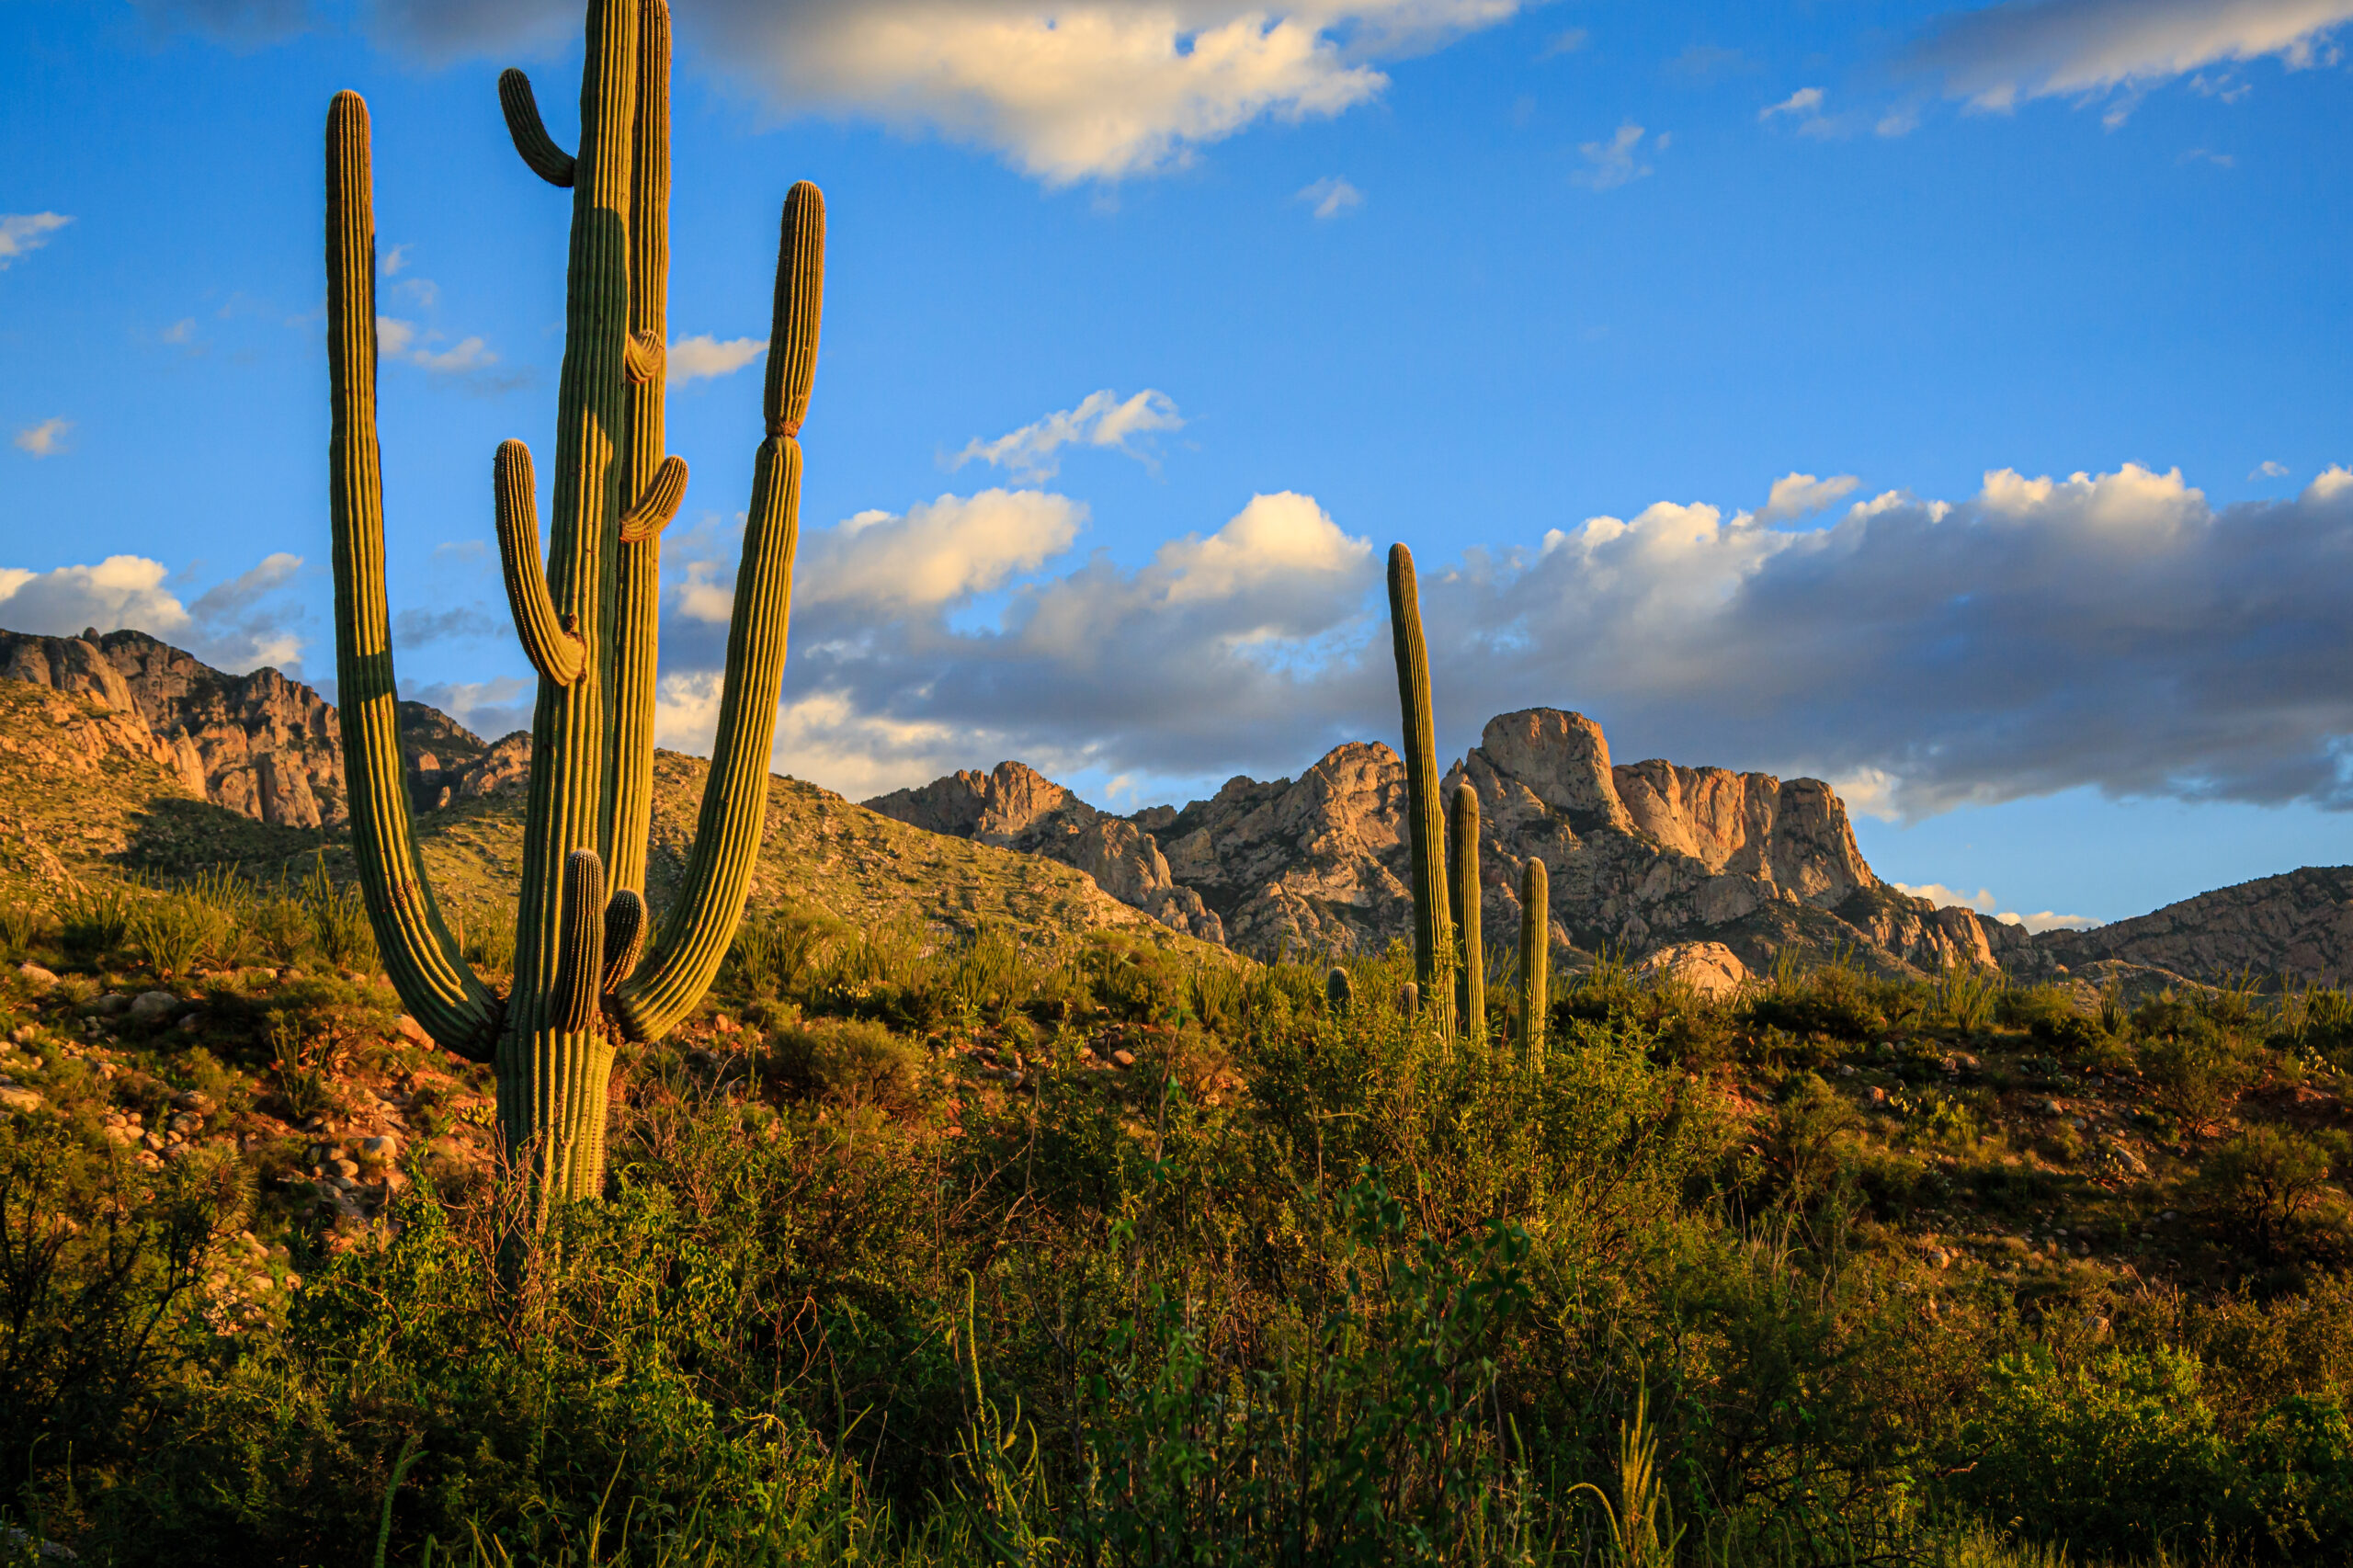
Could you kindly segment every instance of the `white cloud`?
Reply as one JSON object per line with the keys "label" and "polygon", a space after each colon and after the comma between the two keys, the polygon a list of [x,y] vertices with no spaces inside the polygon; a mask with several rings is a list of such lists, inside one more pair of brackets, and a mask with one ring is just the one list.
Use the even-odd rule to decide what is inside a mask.
{"label": "white cloud", "polygon": [[852,604],[888,613],[932,609],[999,588],[1014,574],[1032,571],[1071,546],[1086,517],[1085,505],[1044,492],[990,489],[965,499],[949,494],[910,507],[904,517],[868,511],[803,540],[796,567],[801,605]]}
{"label": "white cloud", "polygon": [[667,383],[676,387],[699,379],[713,379],[730,375],[762,357],[768,347],[766,339],[747,337],[722,341],[708,334],[672,341],[666,351]]}
{"label": "white cloud", "polygon": [[[411,688],[404,684],[402,695],[408,699],[425,702],[447,714],[481,737],[494,741],[531,726],[535,694],[533,682],[522,677],[504,676],[483,682],[439,682]],[[709,750],[707,733],[701,750]]]}
{"label": "white cloud", "polygon": [[989,441],[972,440],[950,466],[958,469],[975,460],[1006,469],[1018,478],[1034,481],[1051,477],[1059,469],[1058,452],[1064,447],[1076,446],[1115,449],[1150,464],[1150,449],[1136,446],[1139,437],[1183,427],[1184,422],[1172,398],[1150,388],[1123,400],[1108,388],[1089,393],[1075,408],[1056,413]]}
{"label": "white cloud", "polygon": [[2247,476],[2250,481],[2287,477],[2290,471],[2286,466],[2275,460],[2267,460],[2256,466]]}
{"label": "white cloud", "polygon": [[1312,183],[1295,194],[1294,199],[1310,205],[1316,220],[1328,220],[1361,204],[1364,199],[1361,192],[1343,176],[1329,176]]}
{"label": "white cloud", "polygon": [[382,275],[389,278],[396,276],[407,266],[407,253],[410,247],[406,244],[398,244],[389,247],[382,255],[380,261],[380,269]]}
{"label": "white cloud", "polygon": [[1840,475],[1822,480],[1812,474],[1794,472],[1771,483],[1767,505],[1759,514],[1759,520],[1767,522],[1792,519],[1816,513],[1851,493],[1860,483],[1855,475]]}
{"label": "white cloud", "polygon": [[5,270],[17,260],[47,244],[53,233],[74,221],[70,216],[50,211],[26,214],[0,214],[0,270]]}
{"label": "white cloud", "polygon": [[996,148],[1022,170],[1053,184],[1146,174],[1185,163],[1192,147],[1223,139],[1259,120],[1333,116],[1376,97],[1388,82],[1371,60],[1426,49],[1516,15],[1522,0],[1325,0],[1268,5],[1242,0],[1089,0],[1061,6],[1036,0],[809,0],[782,7],[756,0],[706,0],[680,18],[722,68],[746,77],[790,112],[813,105],[862,113]]}
{"label": "white cloud", "polygon": [[129,554],[109,557],[95,564],[64,566],[46,572],[0,568],[0,627],[46,635],[74,636],[90,628],[103,632],[129,627],[176,643],[213,665],[240,674],[264,665],[297,663],[304,643],[293,631],[301,608],[269,600],[291,581],[302,564],[300,558],[281,551],[185,605],[165,585],[170,570],[161,562]]}
{"label": "white cloud", "polygon": [[[1645,134],[1644,128],[1627,121],[1608,141],[1583,142],[1579,150],[1587,166],[1572,176],[1574,181],[1597,191],[1618,187],[1653,173],[1652,166],[1641,160],[1639,149]],[[1654,142],[1654,147],[1664,148],[1666,142],[1663,135]]]}
{"label": "white cloud", "polygon": [[1949,17],[1914,51],[1915,62],[1943,74],[1948,92],[1984,109],[2007,109],[2022,100],[2049,96],[2098,96],[2116,89],[2137,90],[2221,62],[2279,56],[2292,68],[2306,65],[2329,53],[2328,32],[2353,17],[2353,0],[2017,0]]}
{"label": "white cloud", "polygon": [[430,372],[438,374],[450,374],[484,368],[496,362],[497,356],[487,349],[484,339],[478,335],[466,337],[445,350],[431,351],[420,347],[406,355],[411,362]]}
{"label": "white cloud", "polygon": [[1797,90],[1788,98],[1761,109],[1757,117],[1760,122],[1768,121],[1776,116],[1787,114],[1802,119],[1813,118],[1820,113],[1825,95],[1821,87],[1805,87]]}
{"label": "white cloud", "polygon": [[67,438],[74,426],[73,422],[62,417],[52,417],[18,431],[13,438],[16,446],[36,459],[42,459],[61,454],[68,449]]}
{"label": "white cloud", "polygon": [[2049,911],[2022,915],[2014,912],[2001,911],[1994,895],[1983,887],[1975,894],[1966,894],[1937,883],[1913,885],[1894,881],[1891,885],[1911,896],[1925,898],[1938,907],[1965,907],[2007,924],[2018,926],[2035,934],[2055,929],[2083,930],[2097,926],[2101,922],[2085,916],[2056,914]]}

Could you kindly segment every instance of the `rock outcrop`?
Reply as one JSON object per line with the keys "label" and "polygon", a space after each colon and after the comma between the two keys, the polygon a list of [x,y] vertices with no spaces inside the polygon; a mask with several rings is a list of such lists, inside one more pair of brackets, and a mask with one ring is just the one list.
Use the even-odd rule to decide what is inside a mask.
{"label": "rock outcrop", "polygon": [[2313,984],[2353,985],[2353,867],[2307,868],[2200,894],[2143,915],[2087,930],[2047,932],[2033,940],[2040,958],[2081,975],[2106,960],[2160,970],[2204,982],[2266,981],[2284,974]]}
{"label": "rock outcrop", "polygon": [[[1488,722],[1479,745],[1448,772],[1447,791],[1467,780],[1481,795],[1485,929],[1518,930],[1519,868],[1531,856],[1547,861],[1554,937],[1590,950],[1610,946],[1637,958],[1682,942],[1712,942],[1751,967],[1768,967],[1774,949],[1795,942],[1824,950],[1847,945],[1901,969],[1987,962],[2023,936],[1991,927],[1969,909],[1938,909],[1881,883],[1864,862],[1837,795],[1824,782],[1649,762],[1616,767],[1599,726],[1575,713],[1535,708]],[[1358,742],[1338,746],[1297,779],[1232,779],[1211,800],[1146,810],[1127,820],[1166,870],[1105,889],[1130,902],[1166,898],[1165,887],[1196,894],[1233,946],[1250,952],[1377,950],[1409,936],[1411,918],[1403,763],[1385,744]],[[933,830],[1039,851],[1094,869],[1076,849],[1078,827],[1098,833],[1110,820],[1028,768],[1007,764],[990,776],[966,772],[868,803],[877,811]]]}
{"label": "rock outcrop", "polygon": [[[347,788],[335,710],[310,687],[267,667],[244,676],[227,675],[141,631],[127,630],[67,638],[0,631],[0,677],[86,698],[123,722],[106,729],[108,743],[159,761],[203,799],[261,822],[297,828],[338,827],[348,816]],[[414,797],[425,808],[476,796],[513,781],[518,766],[528,767],[529,738],[518,733],[493,747],[426,704],[402,704],[404,750]]]}
{"label": "rock outcrop", "polygon": [[1006,760],[987,775],[965,770],[914,790],[901,790],[863,802],[869,811],[941,834],[1046,857],[1086,872],[1105,892],[1180,932],[1216,943],[1226,940],[1221,922],[1194,890],[1177,885],[1154,835],[1133,822],[1102,812],[1024,764]]}

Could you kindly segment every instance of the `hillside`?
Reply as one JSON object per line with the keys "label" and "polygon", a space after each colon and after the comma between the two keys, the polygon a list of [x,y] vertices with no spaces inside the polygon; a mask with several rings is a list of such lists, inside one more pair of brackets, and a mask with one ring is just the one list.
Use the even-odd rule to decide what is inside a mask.
{"label": "hillside", "polygon": [[2289,975],[2311,983],[2342,987],[2353,979],[2353,867],[2306,868],[2199,894],[2143,915],[2086,931],[2054,931],[2037,938],[2036,949],[2052,961],[2075,970],[2105,959],[2170,970],[2196,979],[2218,982]]}

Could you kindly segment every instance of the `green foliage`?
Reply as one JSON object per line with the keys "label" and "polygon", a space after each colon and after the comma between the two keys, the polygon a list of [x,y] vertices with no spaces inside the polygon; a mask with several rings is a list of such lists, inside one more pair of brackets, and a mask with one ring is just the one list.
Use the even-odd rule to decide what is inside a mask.
{"label": "green foliage", "polygon": [[2224,1115],[2251,1077],[2250,1068],[2234,1041],[2204,1011],[2167,992],[2143,1004],[2133,1014],[2133,1027],[2143,1041],[2138,1052],[2142,1069],[2160,1108],[2189,1133],[2206,1132]]}
{"label": "green foliage", "polygon": [[0,903],[0,956],[15,961],[28,958],[46,929],[48,922],[44,914],[37,905],[23,900],[12,899]]}
{"label": "green foliage", "polygon": [[59,903],[60,942],[70,960],[87,964],[119,951],[130,935],[135,903],[132,891],[118,882],[93,880],[75,885]]}
{"label": "green foliage", "polygon": [[892,1034],[886,1026],[865,1018],[823,1020],[782,1028],[771,1038],[771,1069],[801,1093],[820,1096],[843,1108],[907,1108],[918,1096],[929,1057],[915,1041]]}
{"label": "green foliage", "polygon": [[2312,1138],[2266,1123],[2246,1129],[2204,1157],[2198,1186],[2206,1203],[2225,1220],[2250,1229],[2256,1248],[2268,1256],[2276,1256],[2281,1246],[2321,1198],[2332,1166],[2328,1152]]}

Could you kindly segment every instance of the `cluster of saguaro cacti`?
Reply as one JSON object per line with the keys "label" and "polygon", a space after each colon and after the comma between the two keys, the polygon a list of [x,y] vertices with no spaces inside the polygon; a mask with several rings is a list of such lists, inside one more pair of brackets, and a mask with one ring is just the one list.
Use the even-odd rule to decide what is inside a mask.
{"label": "cluster of saguaro cacti", "polygon": [[728,642],[724,695],[693,850],[677,896],[650,945],[643,893],[651,811],[660,534],[684,498],[686,465],[664,449],[670,26],[666,0],[590,0],[577,155],[563,153],[543,127],[527,78],[509,70],[498,88],[516,146],[531,171],[572,193],[573,211],[549,549],[542,563],[530,453],[515,440],[497,449],[493,474],[498,539],[517,634],[539,676],[512,988],[500,996],[470,970],[438,910],[414,839],[401,760],[385,593],[381,473],[375,415],[377,346],[369,115],[357,94],[337,94],[328,115],[326,155],[332,504],[340,710],[360,881],[386,969],[409,1012],[448,1050],[495,1064],[500,1127],[509,1155],[536,1174],[543,1201],[594,1196],[601,1190],[608,1088],[617,1039],[658,1039],[697,1005],[717,971],[742,912],[761,834],[786,642],[801,471],[798,434],[807,406],[818,341],[824,210],[816,187],[796,184],[784,203],[765,393],[766,438],[757,450]]}
{"label": "cluster of saguaro cacti", "polygon": [[1454,937],[1446,881],[1445,825],[1441,806],[1426,643],[1418,609],[1417,585],[1412,554],[1402,542],[1389,552],[1388,577],[1394,654],[1401,700],[1415,922],[1414,949],[1418,1003],[1429,1009],[1441,1036],[1452,1033]]}

